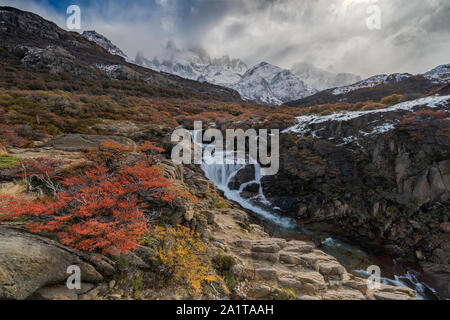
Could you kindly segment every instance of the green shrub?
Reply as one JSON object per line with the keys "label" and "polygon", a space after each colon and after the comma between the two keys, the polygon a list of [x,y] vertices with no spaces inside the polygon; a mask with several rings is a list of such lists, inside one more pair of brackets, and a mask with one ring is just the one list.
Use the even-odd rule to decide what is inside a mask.
{"label": "green shrub", "polygon": [[236,280],[234,274],[230,271],[223,275],[223,279],[227,288],[231,292],[233,291],[236,285]]}
{"label": "green shrub", "polygon": [[226,203],[226,202],[223,201],[219,199],[216,199],[214,202],[215,207],[219,209],[223,209],[228,207]]}
{"label": "green shrub", "polygon": [[133,275],[133,278],[131,279],[131,283],[134,289],[134,295],[136,299],[141,299],[142,297],[142,293],[143,281],[144,279],[142,271],[137,270]]}
{"label": "green shrub", "polygon": [[274,300],[296,300],[296,294],[294,289],[290,287],[284,287],[281,289],[277,289],[272,295]]}
{"label": "green shrub", "polygon": [[10,156],[4,155],[6,156],[0,156],[0,170],[3,169],[13,169],[19,167],[20,160],[16,157]]}
{"label": "green shrub", "polygon": [[250,233],[252,230],[252,228],[249,223],[244,221],[245,222],[238,222],[238,225],[244,230]]}
{"label": "green shrub", "polygon": [[223,279],[225,284],[230,292],[233,291],[234,288],[236,284],[236,280],[234,275],[231,269],[234,264],[235,264],[235,260],[233,257],[222,254],[212,259],[214,268],[217,272]]}
{"label": "green shrub", "polygon": [[216,270],[220,273],[222,273],[226,271],[229,271],[234,264],[235,264],[235,260],[233,257],[225,255],[221,255],[219,256],[214,258],[213,261],[213,265]]}

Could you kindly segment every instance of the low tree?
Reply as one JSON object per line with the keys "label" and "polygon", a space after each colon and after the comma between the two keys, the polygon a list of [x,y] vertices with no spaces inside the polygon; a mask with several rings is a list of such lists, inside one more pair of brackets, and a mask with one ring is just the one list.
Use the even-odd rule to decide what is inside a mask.
{"label": "low tree", "polygon": [[113,172],[102,166],[97,166],[84,174],[66,177],[60,183],[64,191],[57,192],[53,198],[40,197],[37,201],[28,202],[23,197],[13,198],[4,198],[1,206],[6,214],[1,217],[2,220],[27,217],[32,221],[27,226],[31,232],[56,231],[62,243],[76,249],[91,251],[99,251],[105,254],[113,254],[126,253],[137,247],[139,238],[147,229],[145,210],[151,199],[166,202],[172,202],[175,198],[189,195],[184,191],[174,188],[171,182],[162,176],[161,168],[149,165],[146,161],[130,166],[124,166]]}

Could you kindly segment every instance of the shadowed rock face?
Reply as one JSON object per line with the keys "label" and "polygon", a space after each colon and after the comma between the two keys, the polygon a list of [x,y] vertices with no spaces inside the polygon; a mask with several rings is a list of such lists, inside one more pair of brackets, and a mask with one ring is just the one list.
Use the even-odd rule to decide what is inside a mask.
{"label": "shadowed rock face", "polygon": [[[395,243],[401,247],[405,256],[447,267],[450,262],[450,233],[445,226],[450,218],[450,141],[448,120],[421,119],[410,128],[399,124],[410,113],[406,111],[379,112],[370,113],[350,119],[309,123],[302,129],[306,134],[292,133],[281,135],[280,173],[262,179],[265,197],[285,212],[305,222],[327,222],[338,226],[347,231],[348,237],[378,244]],[[437,276],[448,284],[448,273],[440,272]],[[434,109],[448,112],[448,101]],[[424,110],[420,105],[413,111]]]}
{"label": "shadowed rock face", "polygon": [[249,165],[243,169],[238,172],[231,180],[228,187],[233,190],[239,190],[242,184],[255,180],[255,170],[254,165]]}

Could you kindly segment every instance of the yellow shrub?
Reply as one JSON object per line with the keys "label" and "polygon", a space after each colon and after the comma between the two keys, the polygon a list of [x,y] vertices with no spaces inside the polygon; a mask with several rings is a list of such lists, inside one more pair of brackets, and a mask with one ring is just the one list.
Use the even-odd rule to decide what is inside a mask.
{"label": "yellow shrub", "polygon": [[386,108],[386,105],[381,103],[372,102],[368,102],[359,110],[362,111],[368,111],[373,110],[382,109]]}
{"label": "yellow shrub", "polygon": [[383,98],[381,101],[382,104],[389,105],[394,105],[399,103],[404,100],[404,96],[400,94],[394,94]]}
{"label": "yellow shrub", "polygon": [[169,274],[173,280],[186,283],[190,288],[192,294],[199,294],[202,290],[202,283],[216,281],[224,282],[217,276],[212,274],[210,270],[211,269],[210,262],[200,257],[206,253],[206,247],[198,235],[188,228],[180,225],[176,227],[165,227],[155,226],[151,232],[144,237],[144,244],[148,245],[152,244],[155,250],[154,260],[162,264],[166,268],[165,273]]}

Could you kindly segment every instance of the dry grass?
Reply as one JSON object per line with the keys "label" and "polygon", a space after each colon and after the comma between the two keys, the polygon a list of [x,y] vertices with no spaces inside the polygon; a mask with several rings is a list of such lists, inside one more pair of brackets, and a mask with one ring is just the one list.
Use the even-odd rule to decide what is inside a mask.
{"label": "dry grass", "polygon": [[1,185],[0,186],[0,196],[14,196],[23,195],[26,191],[26,187],[23,183],[19,182],[8,182],[10,183],[5,183]]}
{"label": "dry grass", "polygon": [[[0,197],[6,196],[7,197],[16,197],[20,195],[24,197],[26,199],[30,201],[34,199],[33,195],[31,194],[26,192],[26,187],[24,183],[20,182],[7,182],[9,183],[4,183],[0,185]],[[0,212],[0,216],[5,213]],[[0,204],[1,202],[3,200],[0,200]]]}
{"label": "dry grass", "polygon": [[5,147],[1,145],[0,146],[0,156],[6,156],[8,155],[8,151],[7,151],[6,147]]}

